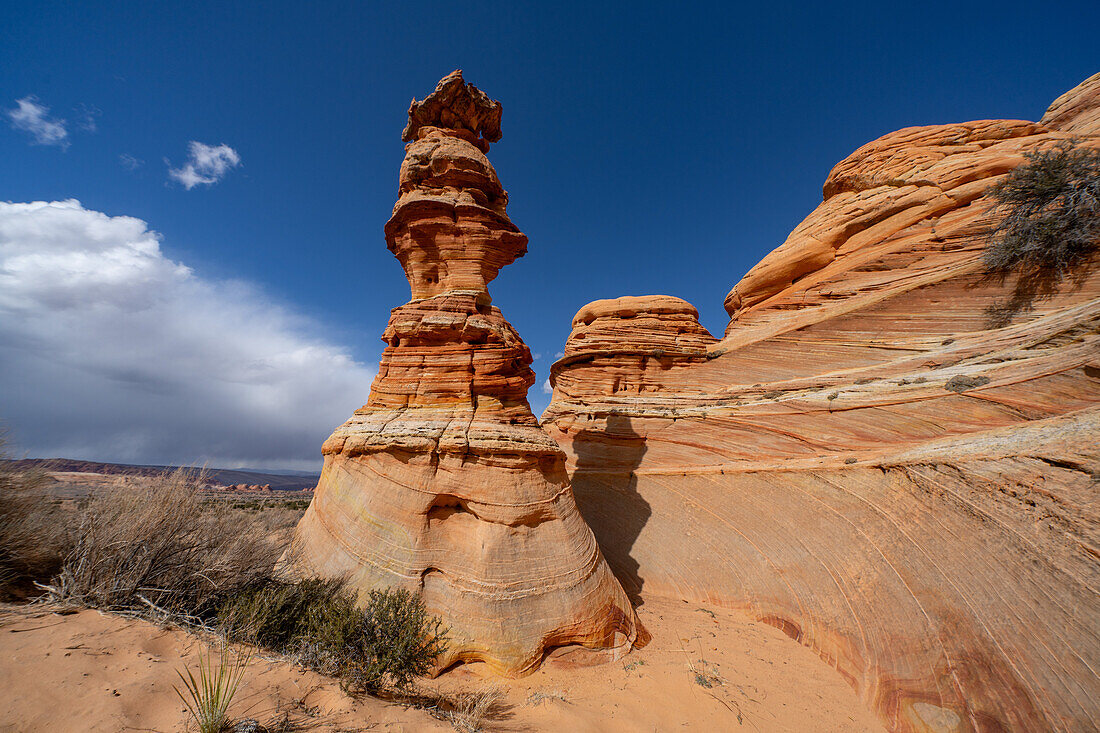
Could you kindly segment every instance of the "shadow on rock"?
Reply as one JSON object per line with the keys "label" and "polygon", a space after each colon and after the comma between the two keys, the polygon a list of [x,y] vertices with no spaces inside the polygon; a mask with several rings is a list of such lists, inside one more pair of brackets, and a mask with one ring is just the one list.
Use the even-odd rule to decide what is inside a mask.
{"label": "shadow on rock", "polygon": [[574,436],[572,446],[576,456],[576,467],[571,479],[578,505],[585,520],[592,529],[603,554],[635,607],[642,605],[641,592],[644,581],[638,573],[639,564],[631,555],[634,544],[652,513],[650,505],[637,491],[636,471],[646,451],[646,438],[634,431],[629,416],[613,414],[608,417],[604,428],[599,430],[584,429]]}

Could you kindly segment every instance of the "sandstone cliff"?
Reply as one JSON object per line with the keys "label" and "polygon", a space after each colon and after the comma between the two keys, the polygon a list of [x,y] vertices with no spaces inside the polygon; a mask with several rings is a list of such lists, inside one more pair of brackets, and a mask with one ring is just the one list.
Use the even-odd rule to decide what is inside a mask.
{"label": "sandstone cliff", "polygon": [[492,302],[486,287],[500,269],[525,253],[527,239],[506,216],[507,196],[485,154],[500,135],[501,106],[453,72],[424,101],[412,103],[403,139],[409,142],[400,172],[399,198],[385,230],[388,246],[402,264],[412,290],[412,301],[394,309],[382,339],[387,343],[368,401],[323,444],[324,468],[313,501],[296,531],[291,558],[299,573],[346,578],[362,593],[378,587],[402,587],[421,592],[429,611],[441,616],[450,629],[448,650],[439,662],[443,668],[457,661],[482,660],[508,676],[530,672],[553,648],[577,644],[613,658],[630,650],[638,634],[636,615],[576,507],[559,446],[539,427],[525,396],[534,379],[530,350]]}
{"label": "sandstone cliff", "polygon": [[[993,216],[986,190],[1033,151],[1070,137],[1100,147],[1100,73],[1058,99],[1040,122],[993,120],[903,129],[865,145],[836,166],[825,181],[823,203],[735,286],[724,301],[732,319],[722,340],[709,338],[687,303],[662,296],[599,301],[579,311],[563,358],[552,367],[553,398],[543,422],[567,453],[576,499],[626,590],[704,600],[743,609],[815,649],[895,731],[1085,730],[1100,720],[1100,447],[1100,263],[1048,293],[983,276],[982,253]],[[1017,296],[1038,296],[1030,309]]]}

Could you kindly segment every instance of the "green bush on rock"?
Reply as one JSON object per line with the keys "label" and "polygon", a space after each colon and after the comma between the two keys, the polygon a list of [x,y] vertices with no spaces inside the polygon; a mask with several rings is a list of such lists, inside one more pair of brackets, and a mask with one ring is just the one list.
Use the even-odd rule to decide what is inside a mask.
{"label": "green bush on rock", "polygon": [[1100,149],[1079,146],[1068,139],[1050,149],[1026,153],[1027,163],[1016,168],[989,190],[1002,217],[991,233],[992,240],[983,257],[990,272],[1005,273],[1014,270],[1040,270],[1063,275],[1087,258],[1100,242]]}

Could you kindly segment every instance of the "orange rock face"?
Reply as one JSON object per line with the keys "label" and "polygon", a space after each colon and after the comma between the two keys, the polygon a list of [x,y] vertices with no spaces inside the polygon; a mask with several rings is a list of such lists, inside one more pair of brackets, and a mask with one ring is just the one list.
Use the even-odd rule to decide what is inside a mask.
{"label": "orange rock face", "polygon": [[551,380],[567,392],[575,385],[582,391],[591,390],[598,383],[602,391],[617,395],[639,394],[660,389],[670,369],[707,361],[707,347],[717,340],[699,324],[697,310],[687,302],[671,296],[626,297],[596,301],[582,308],[573,319],[573,327],[562,357],[552,368]]}
{"label": "orange rock face", "polygon": [[614,658],[630,650],[639,632],[636,615],[577,509],[565,467],[565,454],[539,426],[525,398],[534,378],[530,351],[488,296],[487,285],[501,268],[526,252],[527,239],[506,217],[507,196],[485,154],[500,135],[500,107],[455,72],[441,81],[431,96],[410,106],[407,153],[400,174],[399,199],[385,230],[388,244],[406,271],[414,300],[394,310],[382,339],[387,343],[368,401],[323,444],[324,468],[312,503],[297,528],[290,558],[297,573],[346,578],[362,594],[379,587],[400,587],[421,592],[429,611],[441,616],[449,629],[449,647],[439,665],[481,659],[508,676],[528,673],[554,648],[575,644],[596,651],[601,658]]}
{"label": "orange rock face", "polygon": [[825,182],[823,203],[735,286],[725,300],[731,319],[723,339],[711,342],[698,330],[689,305],[668,312],[661,297],[595,303],[579,312],[565,354],[553,367],[554,396],[543,422],[566,451],[577,501],[627,591],[704,600],[743,609],[813,648],[842,674],[893,731],[1086,730],[1100,718],[1100,483],[1100,261],[1024,308],[1009,307],[1020,283],[986,278],[981,259],[995,215],[985,191],[1031,152],[1070,137],[1100,147],[1100,78],[1099,74],[1058,99],[1040,123],[997,120],[904,129],[865,145],[835,167]]}

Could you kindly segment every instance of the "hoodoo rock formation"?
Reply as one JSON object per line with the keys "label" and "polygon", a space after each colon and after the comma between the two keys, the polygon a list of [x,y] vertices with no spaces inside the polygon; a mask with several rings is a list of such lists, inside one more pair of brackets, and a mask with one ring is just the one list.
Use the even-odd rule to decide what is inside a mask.
{"label": "hoodoo rock formation", "polygon": [[892,731],[1073,731],[1095,729],[1100,712],[1100,262],[1095,261],[1025,308],[1011,303],[1020,283],[986,277],[981,257],[995,216],[987,189],[1024,160],[1023,154],[1074,137],[1083,145],[1100,146],[1100,73],[1058,99],[1039,123],[995,120],[903,129],[865,145],[835,167],[825,182],[823,203],[734,287],[725,301],[731,319],[723,339],[710,341],[685,303],[660,296],[597,302],[578,312],[565,354],[552,368],[554,395],[543,422],[566,452],[578,503],[627,592],[668,595],[742,608],[816,650],[847,679]]}
{"label": "hoodoo rock formation", "polygon": [[441,616],[450,629],[448,650],[440,665],[481,659],[508,676],[530,672],[553,648],[576,644],[612,658],[631,649],[639,630],[635,613],[577,509],[566,472],[564,452],[539,426],[525,397],[534,380],[529,349],[491,301],[486,287],[500,269],[526,253],[527,238],[511,223],[506,212],[507,196],[485,154],[500,137],[501,106],[455,72],[443,79],[430,96],[410,106],[406,153],[400,172],[399,199],[385,228],[387,244],[403,266],[412,290],[412,302],[394,309],[382,339],[387,343],[368,401],[323,444],[324,468],[312,503],[296,530],[292,559],[299,573],[346,578],[362,593],[378,587],[399,587],[421,592],[429,611]]}

